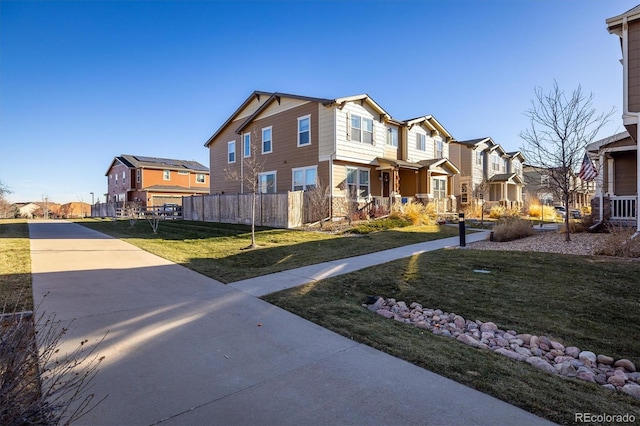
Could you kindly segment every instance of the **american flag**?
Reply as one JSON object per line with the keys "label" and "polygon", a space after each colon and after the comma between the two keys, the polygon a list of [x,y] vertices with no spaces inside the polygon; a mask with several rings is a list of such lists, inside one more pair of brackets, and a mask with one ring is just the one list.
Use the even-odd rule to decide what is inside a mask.
{"label": "american flag", "polygon": [[587,153],[585,153],[584,157],[578,176],[581,179],[587,182],[591,181],[591,180],[595,179],[598,174],[597,170],[590,159]]}

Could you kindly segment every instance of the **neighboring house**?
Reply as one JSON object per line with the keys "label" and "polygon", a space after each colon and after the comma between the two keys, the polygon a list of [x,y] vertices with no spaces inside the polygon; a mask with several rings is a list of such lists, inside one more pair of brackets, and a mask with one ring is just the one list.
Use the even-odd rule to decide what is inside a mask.
{"label": "neighboring house", "polygon": [[[598,207],[600,218],[606,219],[605,195],[608,194],[611,213],[611,218],[625,216],[630,224],[635,222],[636,229],[640,233],[640,221],[638,221],[638,195],[640,191],[640,152],[638,145],[640,138],[640,12],[640,5],[618,16],[613,17],[606,20],[607,28],[610,33],[620,37],[622,52],[623,80],[623,122],[631,140],[621,140],[603,144],[603,149],[598,149],[598,154],[602,171],[599,175],[606,180],[606,185],[601,188],[600,197],[601,202]],[[627,182],[618,183],[619,178],[628,179],[633,175],[635,180],[635,188]]]}
{"label": "neighboring house", "polygon": [[39,217],[42,218],[54,218],[59,216],[60,212],[60,206],[59,204],[47,201],[42,202],[36,202],[20,203],[16,203],[17,208],[19,217],[26,218],[30,219]]}
{"label": "neighboring house", "polygon": [[637,184],[637,144],[626,131],[592,143],[587,146],[587,151],[598,171],[598,175],[595,181],[595,196],[592,201],[592,214],[596,222],[606,221],[620,223],[635,223],[637,216],[636,206],[638,189]]}
{"label": "neighboring house", "polygon": [[393,118],[367,94],[334,99],[317,98],[288,94],[256,91],[252,93],[204,144],[210,149],[211,193],[241,193],[250,191],[243,179],[228,179],[229,175],[242,176],[248,172],[245,160],[257,155],[262,171],[259,175],[260,191],[270,193],[305,190],[321,184],[330,188],[333,216],[341,215],[346,201],[356,201],[360,204],[375,203],[388,207],[394,201],[405,201],[410,198],[436,203],[439,212],[457,212],[451,179],[460,171],[448,158],[452,135],[431,115],[402,121]]}
{"label": "neighboring house", "polygon": [[511,209],[521,209],[523,204],[523,168],[524,156],[519,152],[505,152],[503,148],[489,137],[462,141],[452,141],[450,149],[450,159],[460,167],[460,174],[454,178],[455,186],[455,194],[458,198],[462,207],[482,203],[486,209],[498,205]]}
{"label": "neighboring house", "polygon": [[90,216],[91,212],[91,205],[87,203],[81,202],[70,202],[60,206],[60,216],[63,218],[82,218]]}
{"label": "neighboring house", "polygon": [[129,155],[121,155],[113,159],[106,173],[108,188],[106,198],[108,203],[118,203],[135,202],[147,207],[158,206],[169,203],[182,205],[182,196],[209,194],[209,169],[196,161],[190,161],[160,158]]}
{"label": "neighboring house", "polygon": [[[564,205],[562,193],[558,191],[558,185],[553,183],[553,170],[543,169],[529,165],[524,165],[523,170],[524,181],[526,185],[524,198],[526,203],[535,200],[539,200],[542,204],[549,205],[560,206]],[[595,193],[596,185],[595,181],[586,182],[579,178],[576,174],[572,172],[570,177],[569,190],[569,208],[582,209],[590,205],[591,200]]]}

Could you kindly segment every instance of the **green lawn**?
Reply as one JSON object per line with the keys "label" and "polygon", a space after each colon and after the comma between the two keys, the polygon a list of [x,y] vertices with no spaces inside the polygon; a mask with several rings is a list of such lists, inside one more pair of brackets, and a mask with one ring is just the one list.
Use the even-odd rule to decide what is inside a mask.
{"label": "green lawn", "polygon": [[127,220],[114,221],[91,219],[77,222],[83,225],[121,239],[150,252],[185,266],[222,282],[227,283],[275,272],[347,257],[369,253],[395,247],[458,235],[458,228],[445,226],[411,226],[361,235],[341,234],[340,235],[306,231],[260,228],[255,235],[260,249],[244,250],[250,243],[250,231],[248,226],[203,222],[181,221],[164,221],[160,223],[157,234],[153,234],[151,227],[147,222],[140,220],[132,227]]}
{"label": "green lawn", "polygon": [[31,272],[30,249],[28,225],[25,220],[9,220],[1,219],[0,224],[0,312],[16,312],[33,309],[33,302],[31,284]]}
{"label": "green lawn", "polygon": [[[571,346],[619,358],[630,358],[640,367],[640,284],[640,262],[539,253],[501,252],[473,250],[441,250],[420,255],[266,296],[265,300],[348,337],[475,388],[558,423],[571,424],[575,412],[622,414],[633,413],[640,420],[640,401],[579,380],[565,379],[542,372],[522,362],[517,362],[496,354],[471,348],[450,338],[436,336],[429,332],[379,316],[362,307],[366,295],[379,295],[456,313],[467,319],[496,322],[502,329],[549,336]],[[490,270],[489,274],[474,273],[476,269]]]}

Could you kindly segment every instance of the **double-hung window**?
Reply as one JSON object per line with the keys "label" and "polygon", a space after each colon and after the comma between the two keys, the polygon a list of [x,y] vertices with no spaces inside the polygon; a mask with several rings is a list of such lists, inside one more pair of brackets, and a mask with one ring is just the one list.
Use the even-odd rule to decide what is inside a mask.
{"label": "double-hung window", "polygon": [[387,145],[389,146],[398,147],[398,129],[394,127],[391,127],[387,129]]}
{"label": "double-hung window", "polygon": [[196,174],[196,182],[199,183],[205,183],[205,174],[201,173],[197,173],[199,174]]}
{"label": "double-hung window", "polygon": [[141,169],[136,169],[136,182],[139,183],[141,182]]}
{"label": "double-hung window", "polygon": [[426,151],[426,136],[425,134],[417,133],[416,136],[416,149],[420,151]]}
{"label": "double-hung window", "polygon": [[351,139],[356,141],[369,144],[373,144],[373,121],[372,119],[353,114],[351,117]]}
{"label": "double-hung window", "polygon": [[170,170],[163,170],[163,180],[167,181],[170,180]]}
{"label": "double-hung window", "polygon": [[295,191],[306,190],[310,189],[315,188],[317,179],[317,166],[311,166],[313,167],[298,168],[292,169],[293,179],[293,190]]}
{"label": "double-hung window", "polygon": [[310,136],[310,116],[309,115],[298,118],[298,129],[297,146],[305,146],[310,145],[311,141]]}
{"label": "double-hung window", "polygon": [[369,196],[370,190],[369,169],[361,169],[348,167],[346,168],[347,176],[347,190],[349,198],[363,198]]}
{"label": "double-hung window", "polygon": [[481,151],[476,151],[476,165],[480,165],[480,167],[483,163],[483,152]]}
{"label": "double-hung window", "polygon": [[500,159],[498,155],[497,154],[493,154],[492,156],[491,154],[491,169],[494,171],[499,171]]}
{"label": "double-hung window", "polygon": [[235,141],[231,141],[229,142],[228,143],[228,163],[235,163],[236,161],[236,143]]}
{"label": "double-hung window", "polygon": [[436,140],[434,146],[434,157],[438,159],[443,158],[443,150],[444,144],[442,140]]}
{"label": "double-hung window", "polygon": [[446,179],[444,178],[433,178],[433,195],[435,199],[444,199],[446,196]]}
{"label": "double-hung window", "polygon": [[259,173],[258,177],[259,191],[261,193],[276,193],[276,171],[271,171],[269,172]]}
{"label": "double-hung window", "polygon": [[122,174],[122,184],[126,184],[126,174],[124,171]]}
{"label": "double-hung window", "polygon": [[243,154],[244,158],[247,158],[251,156],[251,135],[250,133],[247,133],[243,134]]}
{"label": "double-hung window", "polygon": [[507,172],[507,159],[503,158],[502,161],[502,172],[505,173]]}
{"label": "double-hung window", "polygon": [[262,154],[272,153],[272,128],[271,126],[262,129]]}

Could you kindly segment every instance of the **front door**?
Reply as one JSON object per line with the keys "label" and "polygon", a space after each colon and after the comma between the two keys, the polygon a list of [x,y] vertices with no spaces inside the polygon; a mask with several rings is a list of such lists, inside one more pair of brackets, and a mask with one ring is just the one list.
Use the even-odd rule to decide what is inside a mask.
{"label": "front door", "polygon": [[382,172],[382,196],[385,197],[389,197],[390,195],[389,186],[390,188],[390,176],[389,172]]}

